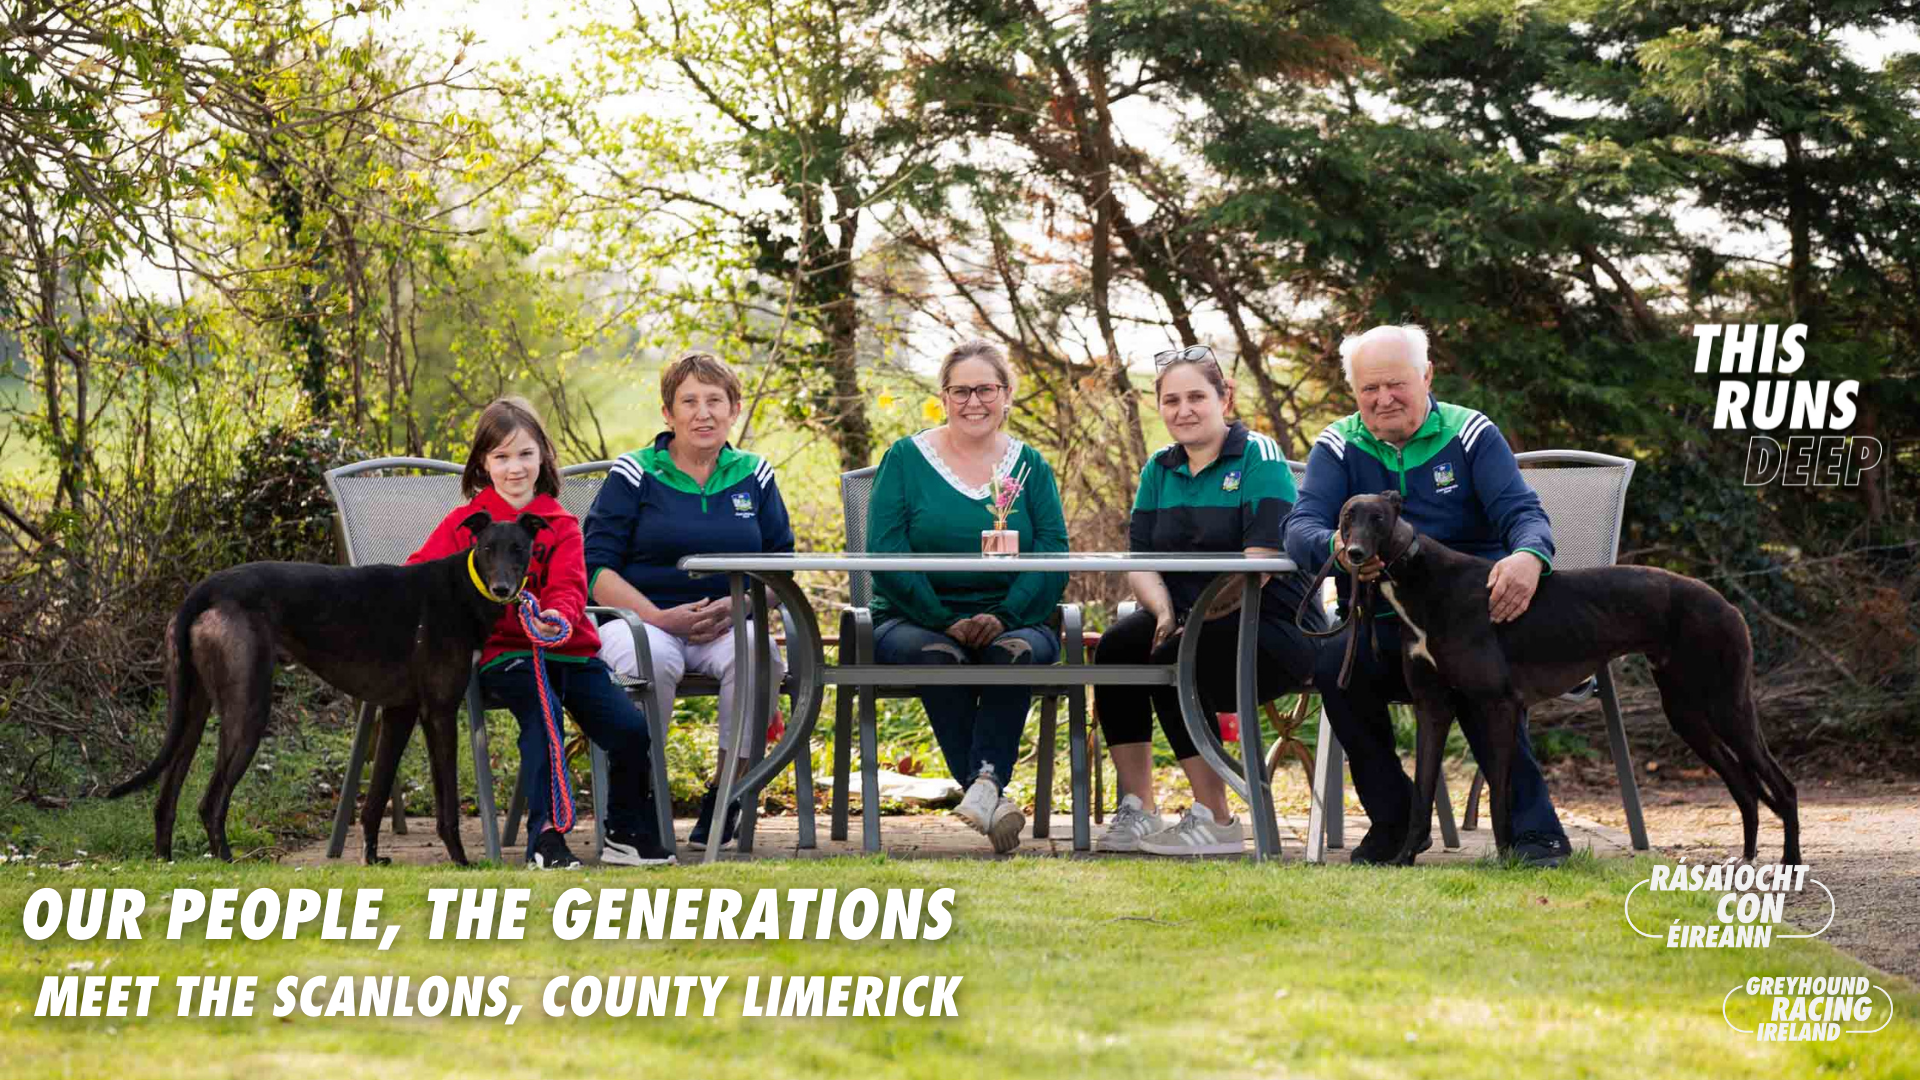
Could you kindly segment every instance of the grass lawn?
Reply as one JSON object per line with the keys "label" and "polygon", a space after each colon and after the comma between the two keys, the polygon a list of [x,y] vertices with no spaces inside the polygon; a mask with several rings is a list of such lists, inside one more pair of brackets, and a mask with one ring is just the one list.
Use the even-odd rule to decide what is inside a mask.
{"label": "grass lawn", "polygon": [[[1817,941],[1778,941],[1770,950],[1669,951],[1632,933],[1622,920],[1621,901],[1649,864],[1580,859],[1556,872],[1479,865],[1403,872],[1330,867],[1098,860],[772,862],[544,876],[495,868],[292,868],[187,862],[0,869],[0,1075],[28,1077],[481,1076],[656,1075],[702,1077],[1143,1075],[1460,1077],[1913,1075],[1920,1049],[1913,988],[1896,985],[1893,1023],[1880,1032],[1823,1043],[1764,1044],[1730,1030],[1720,1015],[1723,995],[1752,975],[1864,974],[1868,969]],[[953,931],[941,942],[561,942],[550,933],[547,909],[564,888],[571,887],[956,887]],[[173,975],[258,974],[264,1014],[280,975],[510,974],[512,1001],[527,1006],[512,1028],[495,1019],[174,1019]],[[288,941],[166,941],[157,898],[173,887],[385,887],[385,920],[403,927],[388,954],[364,944]],[[958,1019],[750,1019],[737,1016],[746,975],[859,974],[962,975]],[[715,1019],[546,1018],[538,1003],[546,978],[563,973],[732,975]],[[29,942],[19,912],[35,887],[141,887],[152,899],[140,943]],[[32,1017],[41,977],[91,960],[94,973],[162,975],[152,1019],[43,1019]],[[533,887],[525,942],[427,942],[425,890],[434,886]],[[1633,909],[1642,924],[1705,918],[1707,903],[1640,892]],[[1761,1007],[1738,994],[1732,1015],[1750,1029]]]}

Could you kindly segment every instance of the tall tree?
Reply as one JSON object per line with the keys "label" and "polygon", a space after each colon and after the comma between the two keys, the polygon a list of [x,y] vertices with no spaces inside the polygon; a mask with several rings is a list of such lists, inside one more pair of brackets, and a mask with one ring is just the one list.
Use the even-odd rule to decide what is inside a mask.
{"label": "tall tree", "polygon": [[[630,279],[657,293],[655,306],[675,308],[672,325],[681,335],[736,341],[769,363],[755,399],[787,400],[787,418],[827,432],[845,469],[864,467],[872,459],[873,433],[861,380],[863,326],[858,275],[865,222],[874,209],[918,181],[929,147],[897,91],[901,63],[871,18],[831,0],[671,0],[660,14],[636,10],[625,24],[598,24],[588,32],[600,48],[583,66],[594,70],[600,91],[579,101],[571,115],[580,169],[593,178],[594,198],[578,215],[600,237],[633,253]],[[635,96],[675,98],[680,109],[621,115],[621,105]],[[664,246],[675,250],[666,269],[641,264]]]}

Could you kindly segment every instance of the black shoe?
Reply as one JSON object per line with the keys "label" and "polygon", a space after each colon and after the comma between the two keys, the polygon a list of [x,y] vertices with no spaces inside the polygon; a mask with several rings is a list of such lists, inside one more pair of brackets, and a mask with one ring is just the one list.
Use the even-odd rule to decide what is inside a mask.
{"label": "black shoe", "polygon": [[650,866],[671,865],[676,861],[674,854],[666,850],[650,832],[630,832],[618,829],[608,829],[601,857],[602,864],[630,866]]}
{"label": "black shoe", "polygon": [[[717,800],[717,787],[710,786],[704,793],[698,818],[688,837],[688,846],[694,850],[704,850],[710,836],[713,816]],[[741,803],[736,799],[730,803],[720,844],[723,848],[733,842],[741,811]]]}
{"label": "black shoe", "polygon": [[552,829],[543,831],[537,840],[533,852],[526,862],[528,868],[536,870],[567,870],[580,868],[583,864],[569,849],[562,834]]}
{"label": "black shoe", "polygon": [[[1391,863],[1397,858],[1406,837],[1406,825],[1390,826],[1383,823],[1372,826],[1351,854],[1351,862],[1356,865],[1382,865]],[[1416,855],[1431,848],[1432,841],[1430,836],[1416,849]]]}
{"label": "black shoe", "polygon": [[1573,853],[1570,841],[1563,835],[1550,834],[1537,831],[1527,831],[1517,835],[1511,853],[1528,867],[1553,868],[1562,865]]}

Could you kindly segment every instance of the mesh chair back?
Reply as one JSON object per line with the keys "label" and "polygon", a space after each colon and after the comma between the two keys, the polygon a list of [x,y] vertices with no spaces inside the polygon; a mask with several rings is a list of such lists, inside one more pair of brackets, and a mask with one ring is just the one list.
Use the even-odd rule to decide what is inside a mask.
{"label": "mesh chair back", "polygon": [[577,464],[561,469],[562,486],[559,500],[564,508],[584,525],[586,517],[607,476],[607,472],[614,463],[610,460]]}
{"label": "mesh chair back", "polygon": [[1550,450],[1516,454],[1527,482],[1539,495],[1550,520],[1555,549],[1554,567],[1561,569],[1578,569],[1613,565],[1616,560],[1628,486],[1635,463],[1629,459],[1582,451]]}
{"label": "mesh chair back", "polygon": [[[845,550],[849,553],[866,553],[868,512],[877,466],[870,466],[842,474],[840,483],[845,533]],[[872,595],[871,573],[855,572],[849,575],[852,606],[866,607],[871,605]]]}
{"label": "mesh chair back", "polygon": [[447,513],[466,502],[460,491],[461,466],[452,462],[411,458],[389,458],[357,463],[329,471],[325,478],[343,523],[347,560],[350,565],[401,564],[417,550]]}

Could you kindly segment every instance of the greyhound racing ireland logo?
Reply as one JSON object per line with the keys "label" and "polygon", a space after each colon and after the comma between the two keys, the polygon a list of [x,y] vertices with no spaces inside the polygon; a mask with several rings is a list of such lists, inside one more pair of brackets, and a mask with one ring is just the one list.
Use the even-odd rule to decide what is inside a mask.
{"label": "greyhound racing ireland logo", "polygon": [[[1667,948],[1769,947],[1774,938],[1816,938],[1832,925],[1834,914],[1833,894],[1821,882],[1808,878],[1806,864],[1686,864],[1653,866],[1649,879],[1634,884],[1623,903],[1627,923],[1639,936],[1664,940]],[[1650,932],[1635,921],[1632,909],[1633,896],[1643,887],[1652,893],[1719,893],[1712,921],[1691,923],[1675,918],[1659,932]],[[1811,933],[1777,933],[1784,923],[1787,894],[1806,892],[1808,884],[1819,888],[1828,899],[1829,911],[1824,926]]]}
{"label": "greyhound racing ireland logo", "polygon": [[[1835,1041],[1842,1034],[1873,1034],[1889,1024],[1894,1006],[1889,992],[1863,976],[1806,977],[1755,976],[1729,990],[1723,998],[1723,1020],[1736,1032],[1756,1035],[1756,1042]],[[1766,1011],[1756,1018],[1753,1006],[1735,1000],[1734,995],[1745,990],[1745,1002],[1768,1000]],[[1883,1014],[1876,1017],[1882,995],[1887,1003]],[[1735,1018],[1753,1024],[1744,1028]]]}

